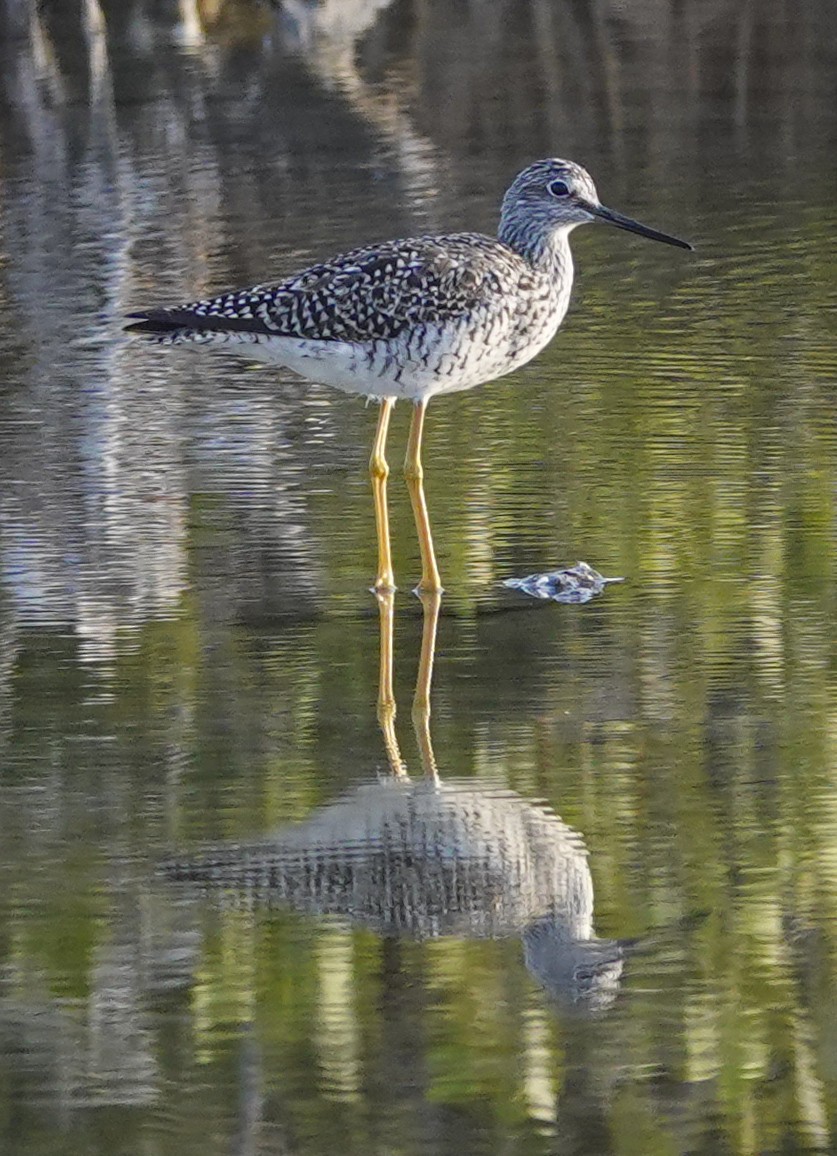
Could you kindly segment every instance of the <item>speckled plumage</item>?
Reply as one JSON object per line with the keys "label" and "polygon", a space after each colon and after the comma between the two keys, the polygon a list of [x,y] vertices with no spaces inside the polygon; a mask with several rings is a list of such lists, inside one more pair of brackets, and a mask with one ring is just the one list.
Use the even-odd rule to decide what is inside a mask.
{"label": "speckled plumage", "polygon": [[171,309],[149,312],[148,319],[188,327],[275,336],[360,343],[393,338],[415,325],[443,324],[485,309],[504,292],[530,292],[532,270],[512,251],[492,238],[467,233],[458,235],[411,238],[360,248],[313,266],[277,284],[257,286]]}
{"label": "speckled plumage", "polygon": [[552,158],[531,165],[518,175],[504,196],[497,239],[471,232],[395,240],[357,249],[304,270],[279,283],[236,291],[184,305],[132,314],[129,329],[164,344],[194,343],[225,347],[243,346],[248,356],[289,367],[310,379],[369,396],[425,400],[437,393],[465,389],[511,372],[535,356],[554,335],[566,314],[574,275],[568,233],[579,224],[598,219],[683,247],[691,246],[603,208],[587,171],[572,162]]}
{"label": "speckled plumage", "polygon": [[249,356],[290,367],[310,379],[369,396],[417,397],[466,388],[509,372],[530,359],[554,334],[567,309],[572,272],[568,246],[558,254],[562,277],[536,267],[501,241],[477,234],[466,233],[392,241],[351,252],[312,267],[276,285],[258,286],[172,309],[152,311],[143,316],[144,327],[165,344],[190,343],[245,346]]}
{"label": "speckled plumage", "polygon": [[[533,182],[542,197],[544,182],[558,171],[566,174],[570,162],[548,161],[525,170],[506,195],[498,239],[472,232],[401,239],[359,248],[312,266],[276,284],[255,286],[184,305],[134,314],[130,329],[163,344],[202,344],[229,348],[241,346],[247,356],[290,367],[310,379],[369,396],[418,399],[473,386],[512,371],[529,360],[551,339],[565,315],[574,274],[567,236],[574,223],[564,222],[561,226],[525,199],[526,185]],[[583,170],[571,165],[585,183],[592,186]],[[524,194],[521,200],[511,197],[517,187]]]}

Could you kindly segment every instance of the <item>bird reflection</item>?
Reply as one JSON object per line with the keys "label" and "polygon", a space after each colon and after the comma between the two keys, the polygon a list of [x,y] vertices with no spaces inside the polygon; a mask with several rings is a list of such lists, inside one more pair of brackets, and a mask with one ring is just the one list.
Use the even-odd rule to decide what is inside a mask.
{"label": "bird reflection", "polygon": [[593,889],[586,848],[580,836],[546,806],[486,781],[440,779],[430,735],[430,692],[441,595],[423,593],[423,633],[412,718],[423,773],[420,778],[410,778],[398,744],[393,676],[394,593],[389,591],[377,594],[380,616],[380,653],[378,714],[389,765],[388,772],[312,813],[306,821],[284,827],[262,843],[224,845],[208,849],[194,859],[166,863],[167,876],[241,896],[247,904],[288,907],[311,914],[337,916],[389,938],[522,938],[526,967],[554,999],[600,1010],[612,1002],[617,992],[623,964],[623,949],[617,941],[596,938],[593,928]]}

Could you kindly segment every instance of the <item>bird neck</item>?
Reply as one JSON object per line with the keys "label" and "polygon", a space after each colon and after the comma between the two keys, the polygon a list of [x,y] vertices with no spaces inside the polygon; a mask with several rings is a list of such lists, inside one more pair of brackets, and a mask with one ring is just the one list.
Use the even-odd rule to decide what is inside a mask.
{"label": "bird neck", "polygon": [[571,277],[573,268],[569,240],[569,234],[576,224],[569,224],[555,228],[532,228],[531,223],[524,223],[513,220],[501,220],[499,239],[541,273],[559,278]]}

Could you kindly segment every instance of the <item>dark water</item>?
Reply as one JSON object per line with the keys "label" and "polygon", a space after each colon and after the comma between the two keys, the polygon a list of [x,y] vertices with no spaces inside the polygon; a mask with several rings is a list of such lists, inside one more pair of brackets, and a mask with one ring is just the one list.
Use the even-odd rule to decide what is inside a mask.
{"label": "dark water", "polygon": [[[0,34],[0,1149],[13,1154],[384,1153],[759,1154],[837,1151],[837,737],[835,501],[837,12],[830,2],[506,2],[289,5],[281,13],[235,1],[42,5],[5,0]],[[390,492],[398,594],[393,609],[396,718],[377,714],[380,609],[366,589],[374,571],[374,530],[366,464],[376,415],[359,402],[226,357],[146,350],[120,334],[127,309],[267,279],[358,241],[443,227],[494,228],[501,190],[524,162],[553,153],[584,162],[608,204],[696,242],[694,256],[596,227],[573,234],[579,277],[569,318],[550,350],[513,378],[430,406],[425,480],[446,592],[438,625],[431,719],[410,709],[414,683],[429,679],[429,621],[409,589],[421,570],[408,500],[396,474]],[[535,602],[501,582],[580,560],[625,581],[584,606]],[[409,413],[397,409],[391,457],[400,457]]]}

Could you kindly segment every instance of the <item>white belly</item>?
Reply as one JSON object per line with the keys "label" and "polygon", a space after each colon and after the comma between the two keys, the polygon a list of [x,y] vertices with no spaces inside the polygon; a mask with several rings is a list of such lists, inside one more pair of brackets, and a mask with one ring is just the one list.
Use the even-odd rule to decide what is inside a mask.
{"label": "white belly", "polygon": [[527,328],[525,339],[500,322],[477,329],[426,326],[420,333],[413,332],[367,344],[245,334],[228,334],[218,345],[229,350],[237,348],[248,357],[289,368],[309,380],[362,396],[418,400],[439,394],[469,389],[509,373],[532,359],[552,339],[563,317],[564,309],[545,316],[541,325]]}

